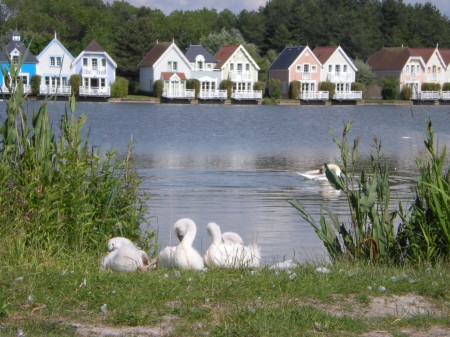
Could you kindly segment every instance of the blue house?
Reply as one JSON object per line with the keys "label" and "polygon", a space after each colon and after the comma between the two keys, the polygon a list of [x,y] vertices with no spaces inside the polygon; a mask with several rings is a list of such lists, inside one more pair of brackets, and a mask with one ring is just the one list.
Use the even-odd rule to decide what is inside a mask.
{"label": "blue house", "polygon": [[5,79],[3,75],[3,68],[10,74],[10,64],[11,60],[14,65],[18,65],[20,59],[23,62],[18,74],[24,86],[24,93],[31,93],[31,88],[30,83],[32,76],[36,75],[36,70],[38,62],[37,59],[20,40],[20,33],[16,30],[12,33],[12,41],[6,45],[4,53],[0,53],[0,64],[2,71],[0,75],[1,92],[8,94],[9,90],[5,84],[7,83],[8,79]]}

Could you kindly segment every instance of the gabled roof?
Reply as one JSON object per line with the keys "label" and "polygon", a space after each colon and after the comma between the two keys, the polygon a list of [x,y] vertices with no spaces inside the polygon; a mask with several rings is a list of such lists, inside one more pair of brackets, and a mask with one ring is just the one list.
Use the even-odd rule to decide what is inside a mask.
{"label": "gabled roof", "polygon": [[57,38],[55,33],[55,36],[53,40],[49,42],[49,43],[41,52],[37,57],[37,59],[40,59],[46,52],[51,46],[51,45],[56,44],[63,50],[64,54],[65,54],[70,57],[70,61],[74,61],[74,57],[72,55]]}
{"label": "gabled roof", "polygon": [[163,43],[156,43],[155,45],[140,62],[137,67],[139,68],[142,67],[152,67],[154,64],[164,53],[171,45],[173,43],[169,42],[165,42]]}
{"label": "gabled roof", "polygon": [[313,51],[316,56],[320,61],[323,64],[327,62],[328,60],[334,53],[339,47],[337,46],[324,46],[322,47],[316,47]]}
{"label": "gabled roof", "polygon": [[104,54],[107,58],[113,65],[116,69],[117,68],[117,64],[116,63],[103,48],[95,39],[91,41],[91,42],[77,57],[73,62],[75,64],[87,53],[99,53]]}
{"label": "gabled roof", "polygon": [[[38,63],[36,56],[31,53],[22,41],[11,41],[6,45],[5,49],[6,53],[2,51],[0,51],[0,62],[9,62],[9,58],[11,53],[15,50],[17,50],[20,54],[22,58],[26,54],[26,57],[23,63]],[[19,36],[19,33],[16,31],[14,31],[13,35]]]}
{"label": "gabled roof", "polygon": [[174,75],[178,76],[179,79],[183,81],[187,80],[187,78],[184,73],[180,72],[172,73],[174,72],[161,72],[161,78],[164,80],[170,80]]}
{"label": "gabled roof", "polygon": [[384,47],[379,50],[373,54],[368,58],[367,63],[371,67],[373,71],[383,71],[402,70],[405,65],[410,58],[414,57],[420,59],[423,66],[425,66],[423,59],[419,54],[407,47]]}
{"label": "gabled roof", "polygon": [[450,49],[439,49],[439,53],[440,53],[446,67],[450,65]]}
{"label": "gabled roof", "polygon": [[209,53],[205,48],[200,45],[190,45],[189,47],[185,49],[184,53],[189,62],[193,63],[195,62],[198,55],[202,55],[204,58],[206,63],[217,63],[217,62],[216,58]]}
{"label": "gabled roof", "polygon": [[252,63],[254,67],[258,70],[260,69],[258,65],[242,45],[237,46],[235,45],[230,45],[226,46],[223,46],[215,55],[216,60],[217,58],[218,63],[215,68],[218,69],[222,69],[229,59],[239,50],[241,50]]}
{"label": "gabled roof", "polygon": [[285,47],[285,49],[279,54],[277,58],[272,64],[269,69],[270,70],[287,70],[293,63],[301,54],[306,47],[304,46],[298,46],[296,47]]}

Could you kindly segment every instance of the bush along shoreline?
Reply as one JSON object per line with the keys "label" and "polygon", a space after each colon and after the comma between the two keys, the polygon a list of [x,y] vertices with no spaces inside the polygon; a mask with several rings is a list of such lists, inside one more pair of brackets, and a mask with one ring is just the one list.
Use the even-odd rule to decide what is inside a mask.
{"label": "bush along shoreline", "polygon": [[[86,116],[75,117],[75,98],[71,97],[60,123],[59,137],[53,132],[45,100],[37,111],[25,110],[22,86],[19,80],[10,90],[12,94],[6,105],[5,119],[0,127],[0,336],[109,336],[113,335],[190,336],[206,335],[223,336],[410,336],[418,337],[450,335],[449,309],[450,303],[448,256],[449,196],[449,174],[446,153],[435,148],[431,121],[425,143],[428,154],[417,161],[420,171],[415,200],[409,207],[391,211],[389,201],[388,168],[382,163],[381,146],[376,142],[371,171],[356,175],[359,138],[350,147],[348,139],[351,122],[345,123],[341,140],[330,130],[333,140],[341,150],[343,175],[337,176],[326,166],[326,174],[331,184],[345,193],[349,206],[350,225],[344,224],[328,211],[328,222],[323,214],[317,225],[298,199],[289,201],[314,228],[329,252],[331,263],[319,261],[315,264],[292,265],[289,269],[263,267],[259,268],[192,270],[183,271],[159,268],[143,272],[116,273],[99,270],[99,262],[107,241],[114,236],[127,236],[154,257],[157,250],[155,231],[141,233],[142,225],[148,222],[147,197],[140,188],[141,181],[132,164],[132,140],[126,158],[119,158],[115,152],[94,152],[88,145],[89,136],[82,137],[82,131]],[[401,226],[395,231],[393,224],[395,217],[401,218]]]}

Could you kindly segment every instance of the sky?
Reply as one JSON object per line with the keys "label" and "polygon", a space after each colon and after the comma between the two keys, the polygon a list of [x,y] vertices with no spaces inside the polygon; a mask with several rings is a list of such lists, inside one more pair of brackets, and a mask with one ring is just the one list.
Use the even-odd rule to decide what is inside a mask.
{"label": "sky", "polygon": [[[225,9],[228,9],[234,13],[237,14],[245,9],[249,11],[256,10],[261,6],[265,6],[266,0],[172,0],[168,1],[154,0],[124,0],[127,2],[136,7],[146,6],[147,7],[161,9],[166,15],[175,10],[180,10],[184,11],[191,10],[195,10],[205,8],[211,9],[214,8],[219,12]],[[436,8],[440,10],[442,14],[450,18],[450,0],[429,0]],[[428,1],[425,0],[403,0],[404,3],[411,4],[419,3],[424,4]],[[106,0],[110,2],[113,0]]]}

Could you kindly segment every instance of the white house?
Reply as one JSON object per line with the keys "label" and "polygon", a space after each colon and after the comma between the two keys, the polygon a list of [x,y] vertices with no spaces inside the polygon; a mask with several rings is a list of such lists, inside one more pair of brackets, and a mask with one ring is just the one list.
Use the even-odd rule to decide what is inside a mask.
{"label": "white house", "polygon": [[57,38],[55,32],[55,37],[44,49],[37,57],[39,62],[37,66],[37,73],[41,76],[40,95],[71,95],[70,76],[74,73],[73,64],[74,58],[71,53],[67,50]]}
{"label": "white house", "polygon": [[177,99],[182,98],[191,99],[195,97],[195,91],[186,89],[186,80],[191,78],[191,66],[189,61],[174,42],[165,42],[163,43],[157,43],[147,54],[138,65],[140,82],[140,91],[147,93],[152,93],[154,82],[161,79],[164,83],[164,87],[162,97],[170,99]]}
{"label": "white house", "polygon": [[320,82],[330,82],[336,84],[336,91],[333,99],[346,100],[362,99],[362,91],[351,91],[351,84],[355,81],[357,69],[354,63],[340,46],[325,46],[323,47],[317,47],[312,51],[320,61],[322,65],[320,73]]}
{"label": "white house", "polygon": [[216,53],[215,57],[218,62],[216,69],[220,70],[220,76],[221,80],[229,80],[234,82],[234,89],[231,98],[237,100],[249,99],[253,100],[262,98],[262,92],[259,90],[253,90],[253,86],[258,80],[258,72],[260,68],[254,60],[242,45],[227,45],[229,46],[224,46]]}
{"label": "white house", "polygon": [[111,84],[115,82],[117,65],[113,59],[109,55],[99,44],[95,39],[80,53],[80,54],[73,62],[75,73],[81,75],[81,84],[79,92],[79,96],[96,97],[110,97],[111,93]]}
{"label": "white house", "polygon": [[220,72],[215,68],[218,62],[207,50],[200,45],[191,45],[185,49],[184,54],[189,61],[191,66],[191,77],[198,80],[200,84],[199,100],[225,100],[227,97],[227,90],[219,90],[220,84]]}

